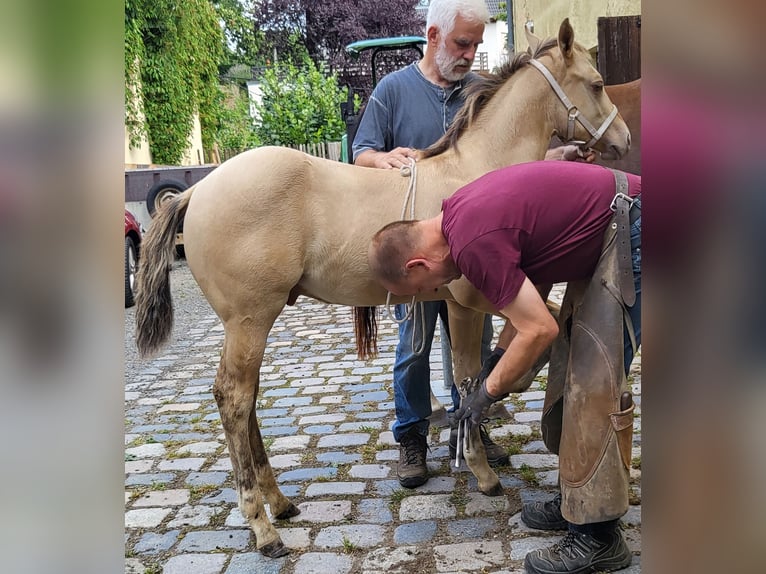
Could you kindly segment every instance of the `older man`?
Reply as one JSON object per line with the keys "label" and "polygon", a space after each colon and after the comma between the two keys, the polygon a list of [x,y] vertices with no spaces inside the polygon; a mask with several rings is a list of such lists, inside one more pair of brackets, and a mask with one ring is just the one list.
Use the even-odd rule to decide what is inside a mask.
{"label": "older man", "polygon": [[[370,269],[378,281],[395,295],[409,295],[430,292],[464,275],[509,322],[498,343],[505,351],[495,367],[462,403],[456,417],[479,424],[491,403],[523,389],[515,385],[556,339],[566,350],[553,352],[564,359],[564,365],[551,363],[551,370],[562,374],[559,395],[547,398],[542,429],[547,446],[559,454],[562,496],[546,504],[525,506],[524,515],[538,519],[533,527],[570,529],[564,540],[553,547],[528,553],[525,563],[528,572],[541,573],[615,570],[629,566],[632,557],[618,529],[618,519],[627,509],[627,484],[632,424],[632,404],[625,390],[625,372],[640,341],[640,177],[589,164],[565,162],[531,162],[494,171],[469,184],[443,202],[443,211],[429,220],[394,222],[375,234],[369,252]],[[582,289],[566,313],[556,322],[535,286],[568,281]],[[623,329],[623,315],[630,326]],[[548,396],[554,386],[549,378]]]}

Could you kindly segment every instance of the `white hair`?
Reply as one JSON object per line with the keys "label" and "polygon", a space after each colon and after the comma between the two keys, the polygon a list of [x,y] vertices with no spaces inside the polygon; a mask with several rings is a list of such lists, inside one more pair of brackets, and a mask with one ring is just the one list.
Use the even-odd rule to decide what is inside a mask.
{"label": "white hair", "polygon": [[431,0],[428,11],[426,23],[426,33],[431,26],[436,26],[443,35],[450,34],[454,28],[456,18],[459,14],[463,19],[473,22],[485,23],[490,20],[490,15],[485,0]]}

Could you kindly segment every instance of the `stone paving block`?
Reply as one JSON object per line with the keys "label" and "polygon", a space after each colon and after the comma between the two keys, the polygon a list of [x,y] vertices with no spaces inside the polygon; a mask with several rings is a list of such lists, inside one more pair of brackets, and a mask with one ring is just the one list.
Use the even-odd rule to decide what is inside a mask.
{"label": "stone paving block", "polygon": [[178,548],[179,552],[200,552],[213,551],[219,549],[227,549],[242,550],[246,548],[250,541],[250,530],[207,530],[205,531],[189,531],[179,544]]}
{"label": "stone paving block", "polygon": [[364,493],[366,484],[362,482],[316,482],[308,485],[305,496],[310,497],[321,496],[344,495],[359,495]]}
{"label": "stone paving block", "polygon": [[289,522],[303,522],[320,523],[335,522],[343,520],[349,516],[351,512],[351,501],[347,500],[339,500],[341,501],[306,502],[298,504],[298,509],[301,511],[299,515],[289,518]]}
{"label": "stone paving block", "polygon": [[360,462],[362,459],[361,455],[357,453],[346,453],[342,451],[329,451],[331,452],[318,453],[315,459],[319,462],[336,465],[337,464],[344,464]]}
{"label": "stone paving block", "polygon": [[311,480],[315,480],[320,477],[326,477],[331,478],[337,475],[337,468],[323,467],[321,468],[302,468],[284,472],[277,476],[277,482],[281,483],[286,482]]}
{"label": "stone paving block", "polygon": [[269,462],[273,469],[278,469],[287,468],[301,465],[302,454],[285,454],[283,455],[275,455],[269,457]]}
{"label": "stone paving block", "polygon": [[158,413],[171,412],[192,412],[197,410],[201,407],[201,403],[184,403],[182,404],[178,403],[168,404],[164,405],[157,410]]}
{"label": "stone paving block", "polygon": [[456,516],[456,510],[450,499],[451,495],[414,495],[402,499],[400,506],[399,519],[402,521],[411,521],[427,519],[452,518]]}
{"label": "stone paving block", "polygon": [[373,464],[367,464],[365,465],[354,465],[349,470],[349,476],[353,478],[370,478],[374,479],[379,478],[387,478],[391,472],[391,468],[387,465]]}
{"label": "stone paving block", "polygon": [[185,489],[171,489],[162,491],[151,491],[144,494],[135,500],[133,505],[135,507],[170,506],[177,506],[187,504],[189,500],[189,490]]}
{"label": "stone paving block", "polygon": [[523,560],[528,552],[539,549],[548,547],[562,539],[561,533],[550,536],[543,537],[539,536],[534,536],[520,539],[512,540],[510,544],[510,558],[513,560]]}
{"label": "stone paving block", "polygon": [[624,539],[629,549],[632,553],[641,552],[641,535],[640,531],[635,528],[626,528],[622,533]]}
{"label": "stone paving block", "polygon": [[312,552],[301,555],[295,563],[294,574],[348,574],[351,570],[353,564],[353,560],[351,556],[329,553]]}
{"label": "stone paving block", "polygon": [[338,432],[346,432],[370,429],[382,429],[382,421],[357,421],[355,422],[350,422],[342,423],[338,428]]}
{"label": "stone paving block", "polygon": [[335,427],[332,425],[310,425],[302,428],[302,432],[309,435],[326,435],[335,432]]}
{"label": "stone paving block", "polygon": [[225,483],[228,479],[230,473],[218,471],[220,472],[191,472],[186,478],[184,482],[188,485],[195,486],[212,485],[219,486]]}
{"label": "stone paving block", "polygon": [[641,506],[630,506],[627,511],[625,515],[621,518],[621,522],[627,525],[632,526],[641,526]]}
{"label": "stone paving block", "polygon": [[431,540],[435,535],[437,528],[437,523],[432,520],[424,520],[415,522],[403,524],[395,528],[393,536],[394,543],[398,545],[418,544],[422,544]]}
{"label": "stone paving block", "polygon": [[418,492],[427,493],[452,492],[454,491],[456,481],[455,478],[447,476],[434,476],[432,475],[426,483],[414,489]]}
{"label": "stone paving block", "polygon": [[343,403],[346,397],[342,395],[331,395],[329,396],[324,396],[319,398],[319,403],[322,405],[338,405]]}
{"label": "stone paving block", "polygon": [[396,442],[394,438],[393,432],[389,431],[384,431],[379,434],[378,439],[376,445],[389,445],[399,447],[399,443]]}
{"label": "stone paving block", "polygon": [[558,470],[553,470],[549,471],[540,472],[536,473],[539,481],[539,485],[545,487],[557,487],[559,482],[559,475]]}
{"label": "stone paving block", "polygon": [[301,394],[307,395],[337,393],[340,387],[339,385],[317,385],[313,386],[304,387]]}
{"label": "stone paving block", "polygon": [[297,395],[299,390],[298,388],[292,388],[289,387],[285,388],[275,388],[264,391],[261,396],[266,397],[288,397]]}
{"label": "stone paving block", "polygon": [[149,471],[154,464],[154,460],[138,460],[134,461],[125,461],[125,474],[140,473],[144,473]]}
{"label": "stone paving block", "polygon": [[208,459],[202,458],[180,458],[178,459],[164,460],[159,462],[158,467],[159,470],[197,471],[203,466]]}
{"label": "stone paving block", "polygon": [[311,415],[301,417],[298,422],[300,426],[311,424],[322,424],[335,423],[343,421],[346,419],[346,415],[338,413],[331,413],[333,414]]}
{"label": "stone paving block", "polygon": [[289,548],[298,550],[308,548],[311,544],[310,538],[311,528],[276,528],[284,545]]}
{"label": "stone paving block", "polygon": [[389,415],[389,413],[384,411],[370,411],[366,412],[361,412],[355,415],[357,419],[368,420],[378,419],[383,418]]}
{"label": "stone paving block", "polygon": [[472,518],[447,522],[447,532],[458,539],[484,538],[486,533],[498,526],[494,518]]}
{"label": "stone paving block", "polygon": [[435,546],[433,550],[438,572],[454,572],[466,570],[479,570],[500,567],[506,562],[501,541],[477,541],[454,544]]}
{"label": "stone paving block", "polygon": [[518,412],[513,415],[516,421],[521,423],[528,422],[540,422],[542,415],[542,411],[535,411],[533,412]]}
{"label": "stone paving block", "polygon": [[153,528],[158,526],[173,510],[169,508],[148,508],[144,509],[130,510],[125,513],[125,528]]}
{"label": "stone paving block", "polygon": [[147,444],[125,449],[126,455],[139,459],[160,457],[165,455],[166,451],[165,447],[162,444],[154,443]]}
{"label": "stone paving block", "polygon": [[398,461],[399,457],[399,450],[384,450],[382,451],[377,451],[375,457],[376,461],[380,462],[391,461]]}
{"label": "stone paving block", "polygon": [[147,554],[155,554],[169,550],[178,538],[181,530],[172,530],[161,534],[150,532],[145,533],[134,546],[133,550],[138,553]]}
{"label": "stone paving block", "polygon": [[495,439],[503,438],[509,436],[515,436],[524,437],[532,435],[532,427],[528,425],[504,425],[499,427],[491,429],[489,433],[490,438]]}
{"label": "stone paving block", "polygon": [[276,438],[269,449],[270,452],[277,452],[289,450],[302,450],[308,447],[311,437],[304,435],[296,435],[294,436],[281,437]]}
{"label": "stone paving block", "polygon": [[511,516],[508,520],[508,527],[511,533],[515,534],[518,533],[536,535],[540,534],[541,531],[537,529],[533,529],[527,526],[521,519],[521,511]]}
{"label": "stone paving block", "polygon": [[139,474],[133,474],[128,476],[125,481],[125,486],[150,486],[154,484],[166,484],[174,481],[177,476],[173,473],[167,473]]}
{"label": "stone paving block", "polygon": [[293,416],[289,417],[267,418],[259,418],[259,426],[262,428],[277,426],[291,425],[296,421],[296,417]]}
{"label": "stone paving block", "polygon": [[312,397],[284,397],[274,401],[272,404],[273,407],[285,407],[302,406],[306,406],[310,405],[313,399]]}
{"label": "stone paving block", "polygon": [[543,400],[545,397],[545,391],[530,391],[524,392],[519,394],[518,396],[521,400],[526,402],[531,401]]}
{"label": "stone paving block", "polygon": [[216,441],[204,441],[185,445],[178,448],[177,452],[180,453],[205,454],[215,454],[223,445]]}
{"label": "stone paving block", "polygon": [[398,574],[413,574],[418,571],[413,569],[416,561],[422,560],[423,556],[431,550],[412,545],[392,548],[386,547],[379,548],[372,551],[366,556],[362,564],[362,568],[363,572],[368,572]]}
{"label": "stone paving block", "polygon": [[520,454],[518,455],[511,455],[510,459],[512,468],[519,469],[524,464],[532,468],[558,468],[558,456],[553,454]]}
{"label": "stone paving block", "polygon": [[125,563],[125,574],[145,574],[146,568],[139,559],[133,558],[126,558]]}
{"label": "stone paving block", "polygon": [[298,427],[294,426],[276,426],[274,427],[269,427],[261,429],[261,435],[265,437],[294,435],[298,431]]}
{"label": "stone paving block", "polygon": [[358,521],[362,523],[366,523],[383,524],[392,522],[393,518],[387,501],[382,499],[362,499],[357,505],[357,509],[356,516]]}
{"label": "stone paving block", "polygon": [[357,446],[367,444],[370,438],[369,433],[345,433],[336,435],[322,436],[317,443],[317,448],[331,448]]}
{"label": "stone paving block", "polygon": [[224,574],[279,574],[283,572],[288,559],[287,555],[277,559],[268,558],[257,552],[253,553],[234,554]]}
{"label": "stone paving block", "polygon": [[209,470],[214,471],[232,471],[232,464],[230,459],[228,456],[220,459],[209,468]]}
{"label": "stone paving block", "polygon": [[531,441],[523,445],[522,450],[525,453],[547,453],[548,451],[546,446],[544,442],[540,440]]}
{"label": "stone paving block", "polygon": [[214,516],[220,512],[220,509],[212,506],[202,505],[189,506],[188,505],[180,508],[173,519],[168,524],[168,528],[175,528],[183,526],[207,526],[212,518]]}
{"label": "stone paving block", "polygon": [[238,498],[236,492],[233,488],[223,488],[199,500],[200,504],[211,504],[211,505],[223,503],[238,503]]}
{"label": "stone paving block", "polygon": [[220,574],[228,556],[224,554],[183,554],[172,557],[164,564],[162,574]]}
{"label": "stone paving block", "polygon": [[300,407],[293,409],[292,414],[296,416],[302,416],[326,412],[329,408],[325,406],[314,405],[312,406],[308,406]]}
{"label": "stone paving block", "polygon": [[359,548],[367,548],[378,545],[382,542],[385,532],[384,526],[370,524],[348,524],[340,526],[332,526],[321,529],[317,535],[314,544],[318,549],[331,548],[344,548],[346,543],[350,543]]}
{"label": "stone paving block", "polygon": [[352,403],[356,403],[375,402],[385,401],[391,397],[387,391],[372,391],[366,392],[356,393],[352,395],[350,399]]}
{"label": "stone paving block", "polygon": [[487,496],[479,492],[471,492],[466,495],[468,500],[465,507],[465,512],[466,516],[473,516],[479,514],[495,514],[508,510],[510,506],[509,502],[506,496]]}

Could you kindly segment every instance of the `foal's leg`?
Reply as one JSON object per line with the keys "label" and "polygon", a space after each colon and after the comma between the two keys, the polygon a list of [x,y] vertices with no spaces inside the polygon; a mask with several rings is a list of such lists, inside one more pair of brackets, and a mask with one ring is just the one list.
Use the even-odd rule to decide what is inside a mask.
{"label": "foal's leg", "polygon": [[[256,537],[257,549],[266,556],[277,557],[288,552],[266,514],[259,483],[266,485],[268,498],[276,503],[273,512],[281,515],[292,505],[280,494],[276,497],[272,491],[277,489],[257,426],[255,407],[259,384],[259,373],[266,344],[267,334],[279,311],[272,316],[266,317],[260,314],[230,318],[225,325],[225,339],[220,363],[214,387],[214,394],[219,410],[229,450],[241,513],[248,522]],[[266,473],[271,477],[268,481],[265,477]]]}
{"label": "foal's leg", "polygon": [[[450,328],[455,378],[457,385],[466,377],[475,377],[481,368],[480,359],[480,347],[484,322],[484,314],[462,306],[452,301],[448,301]],[[503,494],[503,489],[496,474],[488,464],[484,447],[480,439],[479,426],[472,426],[469,436],[469,447],[464,453],[464,457],[468,466],[477,479],[479,490],[483,493],[493,497]]]}

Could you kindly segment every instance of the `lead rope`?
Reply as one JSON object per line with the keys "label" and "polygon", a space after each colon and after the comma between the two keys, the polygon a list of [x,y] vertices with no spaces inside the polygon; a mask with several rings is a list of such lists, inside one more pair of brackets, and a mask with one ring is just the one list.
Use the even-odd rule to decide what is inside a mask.
{"label": "lead rope", "polygon": [[[392,312],[390,303],[391,293],[388,291],[386,301],[386,311],[388,318],[400,325],[412,317],[414,323],[414,327],[412,331],[412,336],[411,347],[415,356],[420,356],[425,348],[426,329],[425,327],[423,302],[417,303],[414,295],[410,304],[406,306],[406,312],[404,316],[401,320],[397,319]],[[404,220],[407,213],[408,202],[410,206],[410,219],[415,220],[416,193],[417,175],[416,162],[414,158],[410,158],[410,165],[400,167],[400,175],[403,177],[410,177],[410,181],[404,201],[400,219]],[[421,344],[419,348],[415,350],[415,330],[418,324],[418,317],[421,330]]]}

